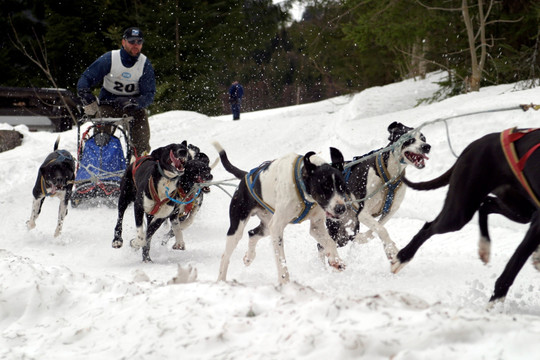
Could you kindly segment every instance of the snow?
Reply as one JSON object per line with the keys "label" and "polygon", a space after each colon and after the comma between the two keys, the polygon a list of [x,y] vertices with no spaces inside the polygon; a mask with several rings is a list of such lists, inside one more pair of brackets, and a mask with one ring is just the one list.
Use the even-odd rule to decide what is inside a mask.
{"label": "snow", "polygon": [[[28,231],[25,224],[31,214],[32,190],[39,165],[51,150],[58,134],[28,131],[23,125],[14,128],[24,134],[23,145],[0,155],[0,359],[378,359],[537,359],[540,348],[540,274],[527,262],[511,288],[505,303],[489,313],[485,308],[496,280],[528,228],[492,214],[489,221],[493,241],[491,262],[484,266],[477,256],[478,228],[476,215],[461,231],[432,237],[400,273],[392,274],[378,237],[365,244],[350,244],[338,251],[348,268],[340,273],[319,261],[315,242],[308,234],[308,224],[290,225],[285,229],[285,250],[292,283],[280,287],[269,238],[259,241],[257,257],[251,267],[244,267],[242,257],[247,248],[246,234],[232,256],[227,282],[216,282],[227,229],[229,195],[214,185],[192,226],[185,231],[186,251],[172,251],[173,241],[162,247],[168,228],[163,226],[154,237],[151,250],[153,264],[142,263],[140,251],[133,251],[126,243],[136,235],[131,206],[124,220],[124,248],[111,248],[117,211],[103,206],[89,209],[70,208],[61,236],[53,237],[58,209],[58,199],[46,199],[35,229]],[[304,153],[313,150],[329,161],[329,146],[338,147],[348,159],[387,145],[387,126],[395,120],[412,127],[420,127],[433,148],[424,170],[407,169],[408,177],[415,181],[432,179],[448,169],[455,160],[451,147],[458,155],[468,143],[485,134],[513,127],[538,127],[540,112],[507,109],[540,101],[540,89],[515,91],[513,84],[483,88],[480,92],[457,96],[435,104],[414,107],[419,99],[428,97],[438,89],[435,83],[440,74],[432,74],[425,80],[410,80],[316,103],[242,114],[240,121],[232,121],[232,115],[213,117],[181,110],[151,116],[152,148],[186,140],[199,146],[213,161],[218,155],[210,144],[216,139],[227,151],[232,163],[245,170],[290,152]],[[401,208],[386,227],[399,248],[404,247],[425,221],[431,221],[440,211],[446,192],[446,188],[428,192],[408,190]],[[75,129],[61,134],[60,146],[75,154],[77,134]],[[214,171],[214,180],[237,184],[220,164]],[[178,266],[187,269],[176,283],[171,280],[178,275]],[[223,187],[231,194],[235,188]],[[440,119],[454,117],[445,123]]]}

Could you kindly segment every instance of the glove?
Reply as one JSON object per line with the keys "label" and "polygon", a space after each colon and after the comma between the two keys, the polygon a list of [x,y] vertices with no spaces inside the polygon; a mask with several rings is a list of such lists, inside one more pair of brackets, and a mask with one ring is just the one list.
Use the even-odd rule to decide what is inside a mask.
{"label": "glove", "polygon": [[98,107],[97,101],[95,101],[87,105],[83,106],[84,113],[89,116],[94,116],[97,112],[99,108]]}
{"label": "glove", "polygon": [[117,99],[115,103],[115,107],[120,110],[134,110],[138,108],[139,106],[138,101],[132,98],[123,98],[121,97]]}
{"label": "glove", "polygon": [[91,104],[96,102],[96,98],[89,89],[79,89],[78,92],[78,94],[84,106],[85,105],[91,105]]}

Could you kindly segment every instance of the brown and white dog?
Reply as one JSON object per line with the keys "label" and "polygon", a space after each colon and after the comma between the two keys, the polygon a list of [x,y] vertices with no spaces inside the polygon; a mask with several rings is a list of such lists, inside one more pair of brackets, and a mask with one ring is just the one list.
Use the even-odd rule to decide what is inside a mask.
{"label": "brown and white dog", "polygon": [[285,227],[290,223],[296,223],[310,219],[310,233],[317,241],[320,246],[320,256],[327,256],[330,266],[340,270],[344,269],[344,265],[338,254],[336,245],[325,229],[326,217],[340,218],[346,210],[345,200],[349,195],[342,173],[343,157],[340,151],[331,147],[332,162],[336,167],[326,163],[313,152],[308,152],[303,156],[291,154],[263,164],[249,172],[238,169],[230,163],[226,153],[218,143],[214,143],[225,169],[241,181],[231,201],[229,210],[230,224],[227,234],[226,247],[221,259],[218,281],[225,281],[231,256],[243,234],[244,229],[250,217],[257,214],[261,223],[249,232],[249,246],[243,262],[247,267],[255,259],[255,251],[258,240],[270,234],[274,249],[279,283],[283,284],[289,282],[289,273],[286,263],[283,245],[283,235]]}
{"label": "brown and white dog", "polygon": [[54,145],[53,152],[48,155],[39,169],[36,181],[32,192],[34,199],[30,218],[27,222],[28,229],[32,229],[36,226],[35,222],[40,213],[44,201],[46,197],[58,197],[60,201],[57,226],[54,235],[56,238],[61,232],[63,223],[68,211],[68,204],[72,193],[73,183],[75,176],[75,162],[73,156],[66,150],[58,150],[58,145],[61,137],[58,137]]}
{"label": "brown and white dog", "polygon": [[[382,241],[385,253],[391,263],[398,251],[384,226],[399,208],[405,195],[405,188],[401,180],[405,172],[405,166],[411,165],[419,169],[425,168],[425,160],[431,148],[423,134],[398,122],[393,122],[388,128],[390,143],[383,149],[373,151],[363,156],[355,158],[346,168],[344,172],[348,187],[351,192],[353,202],[346,215],[339,219],[328,219],[327,224],[329,233],[339,246],[343,246],[349,241],[353,240],[360,243],[366,242],[373,237],[374,231]],[[366,225],[369,230],[363,233],[359,232],[360,223]]]}

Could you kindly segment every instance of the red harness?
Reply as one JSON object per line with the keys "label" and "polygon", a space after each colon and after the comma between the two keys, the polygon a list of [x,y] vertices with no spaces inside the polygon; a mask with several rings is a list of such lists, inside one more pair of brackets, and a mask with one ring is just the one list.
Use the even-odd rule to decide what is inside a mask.
{"label": "red harness", "polygon": [[514,142],[520,139],[527,134],[540,129],[530,129],[520,130],[516,132],[516,128],[512,128],[503,131],[501,134],[501,142],[504,154],[514,174],[533,200],[536,204],[536,205],[540,207],[540,201],[532,189],[523,173],[523,170],[529,157],[540,147],[540,143],[536,144],[527,151],[520,159],[516,153]]}
{"label": "red harness", "polygon": [[[169,202],[176,192],[185,199],[183,201],[189,201],[194,197],[192,196],[185,200],[186,195],[185,191],[179,186],[168,196],[163,199],[160,199],[159,195],[154,183],[153,177],[150,177],[149,182],[149,189],[154,205],[152,209],[149,213],[149,215],[155,215],[165,203]],[[142,164],[142,163],[151,157],[148,155],[136,159],[133,165],[132,175],[135,183],[135,174],[137,170]],[[185,206],[184,211],[184,215],[190,213],[193,207],[193,202],[191,202]]]}

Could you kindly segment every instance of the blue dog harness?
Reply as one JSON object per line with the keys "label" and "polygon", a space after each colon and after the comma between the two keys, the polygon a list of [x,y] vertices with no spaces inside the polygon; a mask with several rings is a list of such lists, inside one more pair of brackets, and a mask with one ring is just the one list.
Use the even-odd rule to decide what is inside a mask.
{"label": "blue dog harness", "polygon": [[391,178],[389,173],[382,159],[382,154],[379,154],[376,159],[376,169],[378,174],[383,180],[386,185],[384,186],[385,192],[385,202],[381,210],[373,216],[380,216],[385,217],[391,209],[394,199],[395,193],[402,183],[403,172],[392,182],[390,182]]}
{"label": "blue dog harness", "polygon": [[[384,195],[385,200],[384,204],[380,210],[375,214],[371,214],[374,216],[386,216],[390,211],[393,204],[395,193],[402,183],[403,173],[390,184],[391,177],[383,161],[381,149],[378,149],[359,157],[354,157],[353,162],[371,155],[376,152],[378,152],[376,159],[376,166],[375,168],[379,177],[381,177],[386,185],[384,186],[385,196]],[[346,182],[348,182],[352,172],[352,166],[348,166],[343,172]],[[360,209],[358,204],[353,202],[352,205],[358,215]]]}
{"label": "blue dog harness", "polygon": [[[293,171],[293,179],[296,186],[297,193],[302,201],[302,209],[299,216],[298,216],[289,223],[296,224],[302,222],[316,204],[307,200],[305,195],[306,193],[306,188],[301,175],[303,160],[304,156],[298,156],[296,159]],[[255,192],[254,186],[261,172],[266,170],[271,165],[272,161],[266,161],[258,167],[251,170],[245,177],[246,184],[250,194],[261,206],[274,215],[275,210],[260,197],[260,195]]]}

